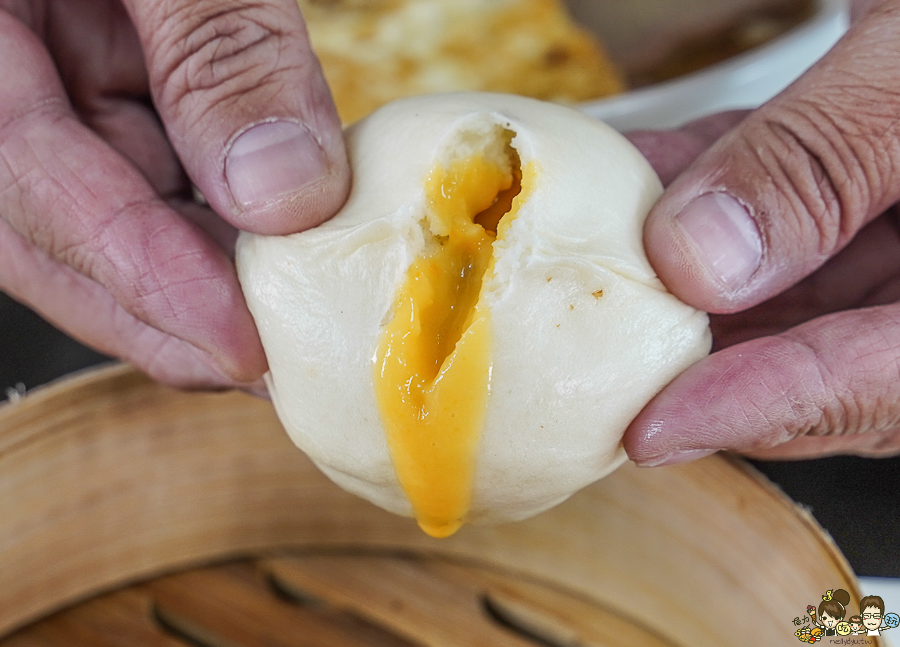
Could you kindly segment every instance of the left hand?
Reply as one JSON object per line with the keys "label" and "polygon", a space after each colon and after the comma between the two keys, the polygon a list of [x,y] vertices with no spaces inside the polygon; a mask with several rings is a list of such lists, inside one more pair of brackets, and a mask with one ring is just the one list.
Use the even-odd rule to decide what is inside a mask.
{"label": "left hand", "polygon": [[[340,123],[295,0],[0,0],[0,289],[83,343],[132,363],[159,381],[182,387],[260,389],[267,362],[253,320],[246,306],[230,254],[238,229],[267,234],[289,234],[314,226],[334,214],[346,198],[351,180]],[[191,183],[205,195],[211,208],[192,201]]]}

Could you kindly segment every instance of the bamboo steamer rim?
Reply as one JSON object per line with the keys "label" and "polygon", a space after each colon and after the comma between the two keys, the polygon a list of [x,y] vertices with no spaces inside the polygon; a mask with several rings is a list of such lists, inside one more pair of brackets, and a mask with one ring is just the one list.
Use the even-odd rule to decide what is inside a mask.
{"label": "bamboo steamer rim", "polygon": [[[759,473],[738,459],[719,454],[690,464],[660,469],[626,468],[576,494],[567,503],[530,520],[498,527],[468,527],[449,540],[434,540],[422,534],[410,520],[392,516],[334,487],[287,439],[269,403],[239,392],[197,393],[178,391],[156,384],[131,367],[119,364],[81,373],[35,391],[18,401],[0,406],[0,630],[0,636],[73,602],[166,572],[241,555],[263,554],[284,549],[365,549],[431,555],[505,571],[561,587],[613,608],[631,607],[640,623],[682,645],[796,644],[790,621],[828,589],[843,588],[860,600],[859,587],[845,558],[808,512],[800,509]],[[744,641],[735,642],[734,623],[746,623],[747,616],[759,619]]]}

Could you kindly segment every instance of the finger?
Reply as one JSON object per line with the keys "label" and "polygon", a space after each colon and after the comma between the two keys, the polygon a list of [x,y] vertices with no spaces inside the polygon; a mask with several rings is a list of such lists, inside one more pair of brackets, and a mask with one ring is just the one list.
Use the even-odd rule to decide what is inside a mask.
{"label": "finger", "polygon": [[260,383],[241,384],[226,376],[207,353],[192,345],[146,324],[123,309],[101,285],[50,258],[47,254],[31,245],[4,222],[0,220],[0,290],[39,312],[45,319],[81,342],[105,354],[123,359],[139,367],[158,381],[182,388],[208,387],[225,387],[262,388]]}
{"label": "finger", "polygon": [[39,25],[18,17],[42,38],[52,57],[68,95],[78,111],[91,110],[96,97],[132,97],[149,96],[149,80],[140,41],[129,16],[120,0],[43,0],[47,8],[44,19]]}
{"label": "finger", "polygon": [[871,458],[894,456],[900,453],[900,427],[889,430],[869,433],[862,435],[825,437],[813,436],[801,436],[786,444],[771,448],[744,452],[747,457],[759,460],[804,460],[839,455],[853,455]]}
{"label": "finger", "polygon": [[782,94],[751,114],[721,139],[672,184],[648,217],[644,233],[648,256],[667,287],[686,302],[710,312],[733,312],[758,304],[810,274],[849,242],[859,229],[900,198],[900,121],[896,118],[900,107],[900,68],[895,64],[900,54],[900,0],[884,0],[857,22],[844,39],[816,66]]}
{"label": "finger", "polygon": [[167,197],[190,192],[190,184],[158,118],[150,103],[149,82],[140,43],[129,16],[119,0],[50,0],[47,17],[39,31],[55,62],[67,94],[81,120],[142,172],[159,195]]}
{"label": "finger", "polygon": [[349,169],[338,117],[318,63],[311,50],[296,0],[125,0],[146,52],[152,92],[170,137],[189,174],[214,209],[239,228],[267,234],[291,233],[317,224],[337,212],[349,191]]}
{"label": "finger", "polygon": [[893,434],[900,426],[900,305],[891,305],[837,313],[814,320],[777,336],[752,340],[715,353],[694,365],[673,381],[638,415],[626,434],[624,444],[631,458],[642,465],[672,464],[723,449],[759,453],[777,448],[784,455],[790,455],[792,442],[796,452],[805,453],[814,445],[821,453],[892,451],[898,446]]}
{"label": "finger", "polygon": [[191,187],[183,168],[168,141],[161,123],[153,110],[131,99],[115,98],[96,98],[92,111],[82,115],[82,120],[112,148],[125,158],[142,173],[156,194],[166,198],[190,195]]}
{"label": "finger", "polygon": [[[0,60],[4,61],[4,83],[0,85],[0,214],[20,236],[64,265],[68,265],[105,288],[115,301],[133,316],[167,335],[181,339],[207,354],[219,370],[238,382],[256,379],[265,369],[265,360],[255,327],[245,304],[232,265],[225,253],[202,231],[173,211],[156,196],[142,176],[73,116],[49,57],[32,32],[7,14],[0,11]],[[24,295],[42,311],[54,305],[39,295]]]}
{"label": "finger", "polygon": [[667,186],[699,156],[726,132],[742,121],[748,111],[730,111],[701,118],[674,130],[664,131],[642,130],[625,133],[626,137],[633,143],[650,162],[663,184]]}
{"label": "finger", "polygon": [[711,316],[710,323],[714,337],[714,351],[754,338],[778,334],[809,320],[846,309],[889,304],[900,301],[900,229],[896,213],[890,212],[872,222],[860,231],[851,243],[821,268],[796,285],[757,306],[735,314]]}
{"label": "finger", "polygon": [[852,0],[850,6],[850,17],[853,22],[857,21],[878,5],[881,0]]}
{"label": "finger", "polygon": [[239,232],[231,225],[222,219],[208,207],[193,200],[179,200],[175,199],[168,202],[180,215],[196,225],[214,241],[227,255],[233,262],[235,254],[235,248]]}

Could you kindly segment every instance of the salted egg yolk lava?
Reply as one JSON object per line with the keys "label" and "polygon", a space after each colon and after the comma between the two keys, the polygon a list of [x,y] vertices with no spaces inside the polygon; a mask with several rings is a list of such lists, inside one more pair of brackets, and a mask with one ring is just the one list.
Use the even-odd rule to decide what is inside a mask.
{"label": "salted egg yolk lava", "polygon": [[413,508],[419,526],[434,537],[450,536],[463,524],[471,502],[475,457],[490,390],[491,366],[491,335],[489,311],[481,298],[483,278],[491,274],[493,243],[509,226],[533,181],[533,163],[522,169],[518,156],[510,144],[513,133],[506,131],[507,164],[478,154],[435,167],[425,182],[427,227],[433,239],[425,254],[413,261],[394,299],[393,317],[382,333],[375,359],[375,391],[395,472]]}

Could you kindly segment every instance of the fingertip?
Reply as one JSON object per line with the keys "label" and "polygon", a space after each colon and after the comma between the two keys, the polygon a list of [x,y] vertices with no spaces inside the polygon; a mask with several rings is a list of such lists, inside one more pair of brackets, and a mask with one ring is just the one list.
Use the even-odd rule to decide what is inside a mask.
{"label": "fingertip", "polygon": [[237,135],[228,147],[225,163],[225,176],[233,198],[239,209],[291,197],[322,181],[327,176],[328,166],[325,153],[314,134],[303,124],[286,120],[274,120],[252,125]]}
{"label": "fingertip", "polygon": [[256,385],[261,383],[262,377],[268,369],[268,365],[260,343],[256,340],[249,340],[245,347],[232,353],[217,353],[213,358],[216,364],[225,376],[235,383],[240,384]]}
{"label": "fingertip", "polygon": [[338,212],[349,190],[349,167],[339,118],[319,63],[311,46],[297,0],[268,0],[224,3],[213,0],[168,0],[152,3],[124,0],[142,41],[155,104],[188,175],[215,211],[237,228],[263,234],[290,234],[316,225]]}
{"label": "fingertip", "polygon": [[718,450],[712,449],[699,449],[695,450],[689,450],[675,451],[671,453],[642,460],[633,460],[638,467],[655,467],[672,466],[695,461],[718,452]]}
{"label": "fingertip", "polygon": [[238,365],[181,340],[169,338],[172,343],[163,350],[156,352],[152,358],[148,358],[145,353],[120,353],[120,355],[145,372],[156,381],[179,389],[192,390],[220,390],[237,388],[254,394],[264,387],[261,373],[251,366]]}
{"label": "fingertip", "polygon": [[335,214],[346,200],[350,184],[349,166],[342,140],[337,144],[326,141],[305,124],[288,120],[274,120],[252,125],[238,134],[227,148],[225,163],[225,175],[234,206],[232,222],[241,229],[267,235],[290,234],[317,226]]}
{"label": "fingertip", "polygon": [[695,195],[685,192],[664,195],[648,217],[644,231],[644,242],[648,258],[667,288],[684,302],[707,312],[731,313],[753,305],[757,296],[752,291],[753,279],[763,263],[764,245],[760,230],[748,207],[723,190]]}
{"label": "fingertip", "polygon": [[254,321],[236,281],[226,286],[230,294],[221,296],[215,312],[208,312],[204,309],[196,312],[195,325],[188,335],[183,335],[193,345],[208,356],[211,362],[233,384],[256,384],[268,369],[267,358]]}
{"label": "fingertip", "polygon": [[665,401],[666,395],[656,397],[632,422],[623,438],[623,445],[628,456],[638,467],[655,467],[686,462],[694,455],[699,457],[713,453],[714,449],[684,447],[679,425],[681,418]]}
{"label": "fingertip", "polygon": [[[740,379],[739,362],[729,361],[728,349],[699,361],[677,377],[649,402],[630,424],[623,438],[623,445],[631,460],[641,467],[652,467],[682,463],[728,448],[734,443],[744,430],[734,423],[740,416],[741,404],[730,390]],[[723,423],[732,423],[728,427],[719,429]]]}
{"label": "fingertip", "polygon": [[750,305],[756,296],[746,288],[762,264],[764,247],[762,234],[750,207],[729,192],[723,180],[729,165],[721,156],[707,154],[700,163],[694,163],[718,138],[745,118],[747,111],[733,111],[709,116],[687,124],[675,131],[635,131],[627,134],[628,138],[648,160],[667,189],[648,215],[644,228],[644,246],[649,260],[666,287],[683,301],[704,311],[721,313],[734,312]]}
{"label": "fingertip", "polygon": [[757,451],[779,446],[811,431],[823,423],[831,392],[823,380],[818,354],[808,346],[788,336],[759,338],[721,350],[694,364],[668,384],[638,415],[626,431],[623,444],[630,458],[639,465],[652,466],[675,464],[721,450],[744,452]]}

